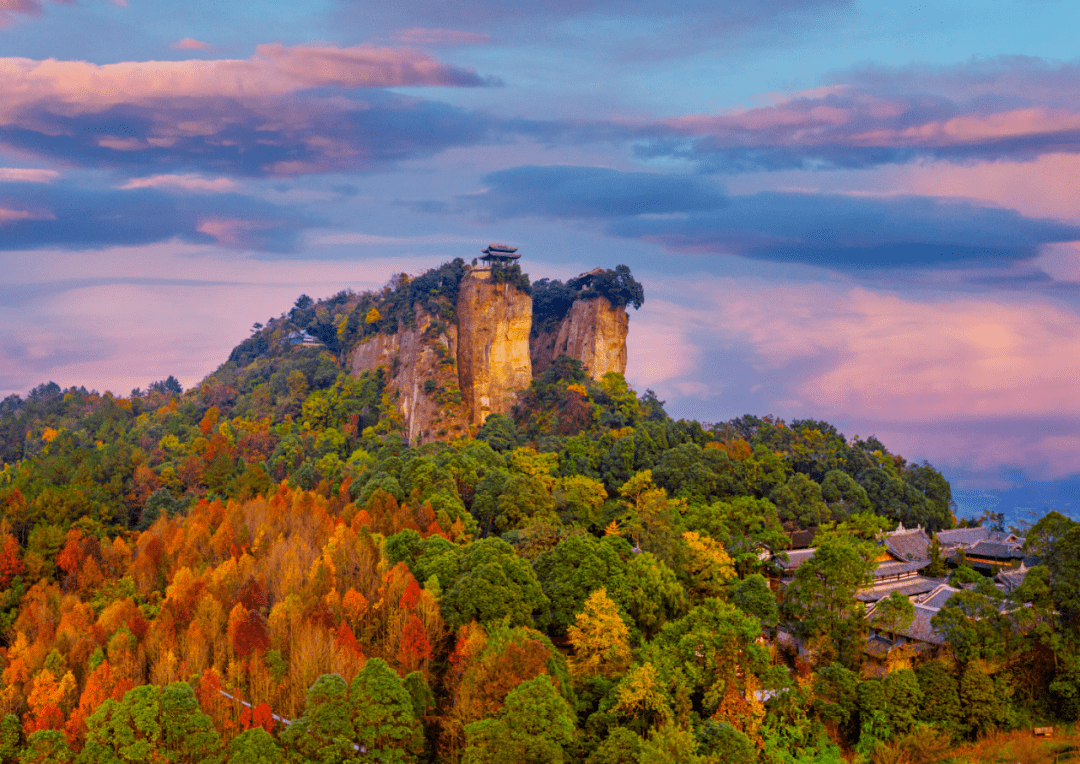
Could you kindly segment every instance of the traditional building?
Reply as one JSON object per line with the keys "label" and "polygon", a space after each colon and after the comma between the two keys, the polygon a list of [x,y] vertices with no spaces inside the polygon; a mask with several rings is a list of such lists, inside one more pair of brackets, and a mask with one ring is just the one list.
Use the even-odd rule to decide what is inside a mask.
{"label": "traditional building", "polygon": [[517,248],[505,244],[493,243],[482,251],[482,255],[479,259],[483,261],[489,266],[494,263],[507,264],[511,264],[520,258],[520,254],[516,254]]}
{"label": "traditional building", "polygon": [[[966,556],[973,555],[990,560],[1003,560],[1007,561],[1024,558],[1021,550],[1026,538],[1007,532],[981,527],[961,528],[940,531],[936,534],[944,556],[954,561],[962,550]],[[1010,553],[1007,557],[999,546],[1007,548]]]}

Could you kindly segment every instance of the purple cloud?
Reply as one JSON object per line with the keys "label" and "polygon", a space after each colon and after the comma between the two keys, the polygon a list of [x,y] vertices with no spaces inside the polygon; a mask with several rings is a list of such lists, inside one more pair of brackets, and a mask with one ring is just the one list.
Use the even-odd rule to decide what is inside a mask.
{"label": "purple cloud", "polygon": [[618,172],[604,168],[560,167],[521,167],[488,174],[486,192],[462,199],[490,217],[540,216],[559,219],[597,220],[606,222],[606,231],[615,236],[657,242],[674,251],[738,255],[763,260],[805,263],[843,269],[942,265],[966,262],[1008,261],[1032,258],[1043,243],[1080,240],[1080,226],[1047,219],[1026,217],[1013,210],[924,197],[889,197],[771,192],[726,197],[716,185],[701,177]]}
{"label": "purple cloud", "polygon": [[960,162],[1007,159],[1030,160],[1048,152],[1080,152],[1080,62],[1052,63],[1029,57],[1006,57],[971,61],[955,67],[864,68],[833,77],[837,84],[794,94],[770,106],[735,110],[718,115],[699,114],[652,122],[624,123],[645,138],[636,148],[640,157],[675,157],[691,161],[705,171],[723,172],[828,167],[856,168],[930,158]]}
{"label": "purple cloud", "polygon": [[194,243],[210,244],[215,243],[233,248],[272,251],[290,251],[295,248],[297,234],[305,221],[294,213],[272,204],[231,193],[171,195],[153,188],[140,188],[132,190],[95,190],[29,183],[0,184],[0,250],[24,250],[55,246],[77,249],[98,248],[120,245],[141,245],[173,239]]}
{"label": "purple cloud", "polygon": [[444,64],[414,50],[360,46],[346,48],[264,45],[248,60],[140,62],[100,65],[81,62],[0,58],[0,98],[6,106],[0,117],[0,142],[31,154],[96,167],[196,168],[250,175],[294,175],[302,173],[369,169],[402,159],[431,155],[449,146],[474,144],[491,131],[478,116],[451,107],[387,92],[383,88],[397,86],[473,87],[492,84],[471,70]]}

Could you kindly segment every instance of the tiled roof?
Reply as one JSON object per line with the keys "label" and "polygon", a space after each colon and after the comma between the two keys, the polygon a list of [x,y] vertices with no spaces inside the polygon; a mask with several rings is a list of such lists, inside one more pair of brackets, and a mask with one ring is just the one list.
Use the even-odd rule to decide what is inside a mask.
{"label": "tiled roof", "polygon": [[945,583],[941,583],[935,590],[931,591],[927,597],[918,603],[920,605],[926,608],[935,610],[939,609],[955,594],[960,590],[952,587]]}
{"label": "tiled roof", "polygon": [[1023,582],[1029,569],[1023,566],[1019,568],[1011,570],[1005,569],[1001,570],[997,575],[996,579],[1000,582],[1005,593],[1010,593],[1019,587]]}
{"label": "tiled roof", "polygon": [[888,655],[893,647],[892,643],[885,639],[877,637],[872,637],[868,640],[864,651],[870,656],[876,658],[881,659]]}
{"label": "tiled roof", "polygon": [[886,547],[901,560],[925,560],[929,558],[928,550],[931,543],[930,539],[923,530],[917,529],[888,535],[886,539]]}
{"label": "tiled roof", "polygon": [[993,559],[1008,560],[1017,557],[1022,557],[1022,553],[1016,550],[1013,546],[1000,543],[995,543],[987,541],[980,541],[965,551],[968,557],[985,557]]}
{"label": "tiled roof", "polygon": [[976,527],[974,528],[960,528],[940,531],[936,534],[940,544],[943,546],[971,545],[989,538],[990,530],[983,527]]}
{"label": "tiled roof", "polygon": [[933,579],[920,576],[913,579],[907,579],[860,590],[855,594],[855,599],[864,602],[877,602],[887,597],[895,590],[908,597],[931,592],[943,583],[943,579]]}
{"label": "tiled roof", "polygon": [[785,572],[792,572],[796,570],[805,562],[812,558],[816,551],[815,547],[810,549],[787,551],[788,562],[780,562]]}
{"label": "tiled roof", "polygon": [[928,560],[921,560],[910,562],[900,562],[888,561],[879,564],[873,573],[875,579],[906,573],[919,570],[928,564]]}
{"label": "tiled roof", "polygon": [[898,632],[908,638],[937,645],[945,645],[945,638],[932,628],[931,619],[938,611],[916,604],[915,609],[915,614],[911,625],[906,629]]}

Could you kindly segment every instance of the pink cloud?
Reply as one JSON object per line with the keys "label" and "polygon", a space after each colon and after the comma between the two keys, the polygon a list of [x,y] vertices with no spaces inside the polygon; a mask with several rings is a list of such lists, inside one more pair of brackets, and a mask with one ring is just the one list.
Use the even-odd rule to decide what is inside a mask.
{"label": "pink cloud", "polygon": [[0,182],[20,182],[47,183],[59,177],[59,172],[51,170],[28,168],[4,168],[0,167]]}
{"label": "pink cloud", "polygon": [[219,217],[207,217],[200,221],[196,228],[198,232],[211,236],[222,246],[239,249],[257,249],[261,244],[263,239],[260,232],[273,228],[278,224],[274,221]]}
{"label": "pink cloud", "polygon": [[[1003,58],[938,69],[916,68],[848,72],[846,82],[780,96],[767,105],[712,114],[691,114],[664,120],[623,120],[622,124],[648,137],[663,138],[675,135],[694,140],[692,146],[675,146],[675,154],[705,162],[729,162],[737,168],[754,165],[772,170],[793,168],[824,160],[842,168],[908,162],[919,156],[967,162],[973,159],[1031,159],[1046,153],[1080,151],[1080,63],[1053,63],[1027,58]],[[663,154],[673,149],[662,142],[645,150]]]}
{"label": "pink cloud", "polygon": [[152,188],[177,188],[182,190],[202,192],[230,192],[238,190],[239,186],[236,182],[228,178],[222,177],[210,179],[196,174],[163,174],[139,178],[132,178],[120,188],[125,189]]}
{"label": "pink cloud", "polygon": [[0,58],[0,98],[6,103],[0,124],[17,124],[21,114],[34,107],[43,107],[52,112],[70,115],[98,112],[120,104],[146,104],[162,99],[194,98],[199,99],[227,98],[245,102],[260,102],[316,87],[356,88],[406,86],[448,86],[482,84],[473,71],[443,64],[415,50],[362,46],[347,48],[300,46],[287,48],[279,44],[259,45],[255,56],[245,60],[206,60],[129,62],[101,65],[86,62],[13,58]]}
{"label": "pink cloud", "polygon": [[[939,421],[965,417],[1007,416],[1020,417],[1067,416],[1080,418],[1080,398],[1075,395],[1075,381],[1080,375],[1080,315],[1050,302],[1005,295],[921,298],[839,284],[779,284],[731,278],[705,278],[680,286],[684,294],[702,299],[704,308],[670,307],[654,329],[661,336],[671,336],[662,327],[682,327],[681,339],[709,336],[748,344],[760,369],[784,369],[791,382],[789,399],[814,410],[880,421]],[[665,376],[676,379],[687,371],[682,362]]]}
{"label": "pink cloud", "polygon": [[[79,385],[124,395],[133,388],[174,373],[188,389],[227,360],[230,350],[248,335],[253,322],[263,322],[291,306],[299,295],[331,296],[345,287],[376,289],[401,270],[417,273],[438,264],[438,258],[390,258],[352,263],[345,279],[341,260],[263,260],[218,247],[167,243],[141,247],[109,247],[88,258],[85,252],[46,250],[10,253],[5,268],[5,285],[29,292],[47,282],[60,280],[65,289],[27,302],[0,304],[0,324],[6,328],[0,339],[0,399],[14,392],[23,395],[36,384],[52,379],[62,386]],[[109,274],[135,279],[140,283],[102,283]]]}
{"label": "pink cloud", "polygon": [[1080,315],[1047,302],[1020,301],[1010,296],[919,299],[861,288],[845,289],[796,286],[782,287],[764,286],[728,296],[722,305],[724,331],[741,335],[751,342],[763,361],[778,368],[802,362],[828,360],[827,368],[798,383],[796,393],[807,405],[866,418],[932,421],[959,417],[1080,415],[1080,401],[1075,394],[1075,380],[1080,372]]}
{"label": "pink cloud", "polygon": [[16,21],[16,14],[22,14],[28,16],[39,16],[42,12],[41,3],[36,0],[0,0],[0,26],[6,26]]}
{"label": "pink cloud", "polygon": [[407,45],[459,45],[488,43],[491,39],[489,35],[458,30],[439,28],[432,29],[420,27],[416,27],[399,31],[394,36],[395,41]]}
{"label": "pink cloud", "polygon": [[841,142],[855,146],[924,147],[948,146],[1030,136],[1048,136],[1080,130],[1080,111],[1037,107],[968,114],[945,119],[929,119],[908,127],[917,98],[902,99],[842,88],[832,88],[824,96],[816,91],[797,94],[772,106],[738,110],[719,115],[688,115],[665,121],[676,133],[688,136],[710,136],[727,144],[740,145],[766,144],[792,146],[815,146]]}
{"label": "pink cloud", "polygon": [[832,283],[774,283],[758,279],[702,277],[667,279],[663,289],[681,294],[685,304],[676,305],[652,298],[631,323],[629,379],[641,389],[646,385],[692,397],[717,396],[725,391],[715,379],[702,375],[701,364],[717,354],[730,354],[733,364],[753,370],[745,384],[775,388],[774,398],[760,411],[790,418],[816,417],[842,425],[848,435],[876,435],[899,453],[977,471],[1017,465],[1046,480],[1080,472],[1080,438],[1072,434],[1080,417],[1080,399],[1075,392],[1080,370],[1080,314],[1049,301],[1003,293],[968,296],[915,296]]}
{"label": "pink cloud", "polygon": [[51,212],[43,211],[33,211],[21,209],[13,209],[0,207],[0,226],[14,222],[26,220],[42,220],[55,219]]}
{"label": "pink cloud", "polygon": [[362,169],[434,153],[451,146],[476,144],[490,131],[483,116],[384,90],[396,86],[478,86],[489,84],[471,70],[444,64],[414,50],[360,46],[348,48],[301,46],[288,48],[277,44],[260,46],[251,59],[126,62],[102,65],[85,62],[0,57],[0,141],[22,149],[30,156],[60,156],[70,163],[85,155],[92,165],[139,166],[143,152],[155,152],[158,161],[213,168],[216,173],[229,166],[244,174],[294,175],[303,173]]}
{"label": "pink cloud", "polygon": [[200,50],[207,51],[216,50],[215,47],[208,43],[190,38],[186,37],[171,44],[170,47],[177,50]]}
{"label": "pink cloud", "polygon": [[939,162],[910,165],[888,172],[888,186],[901,192],[941,197],[948,196],[984,200],[1012,208],[1026,215],[1080,219],[1080,190],[1075,179],[1080,176],[1080,155],[1060,153],[1042,155],[1029,162],[998,161],[961,165]]}

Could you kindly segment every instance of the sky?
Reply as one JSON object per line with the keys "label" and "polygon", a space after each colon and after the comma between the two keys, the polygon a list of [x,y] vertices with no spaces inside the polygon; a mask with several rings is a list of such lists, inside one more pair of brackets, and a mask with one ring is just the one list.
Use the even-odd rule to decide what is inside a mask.
{"label": "sky", "polygon": [[950,479],[961,516],[1004,510],[1012,518],[1052,508],[1080,517],[1080,61],[1076,41],[1080,4],[1059,0],[579,0],[430,2],[167,0],[0,0],[0,398],[48,381],[123,394],[173,373],[188,388],[213,371],[257,323],[288,310],[298,296],[378,288],[397,272],[418,273],[458,256],[470,261],[489,241],[516,244],[531,278],[568,278],[597,266],[628,265],[645,288],[647,302],[631,316],[627,378],[639,392],[654,389],[672,416],[717,422],[747,413],[829,421],[848,437],[874,435],[910,461],[928,460]]}

